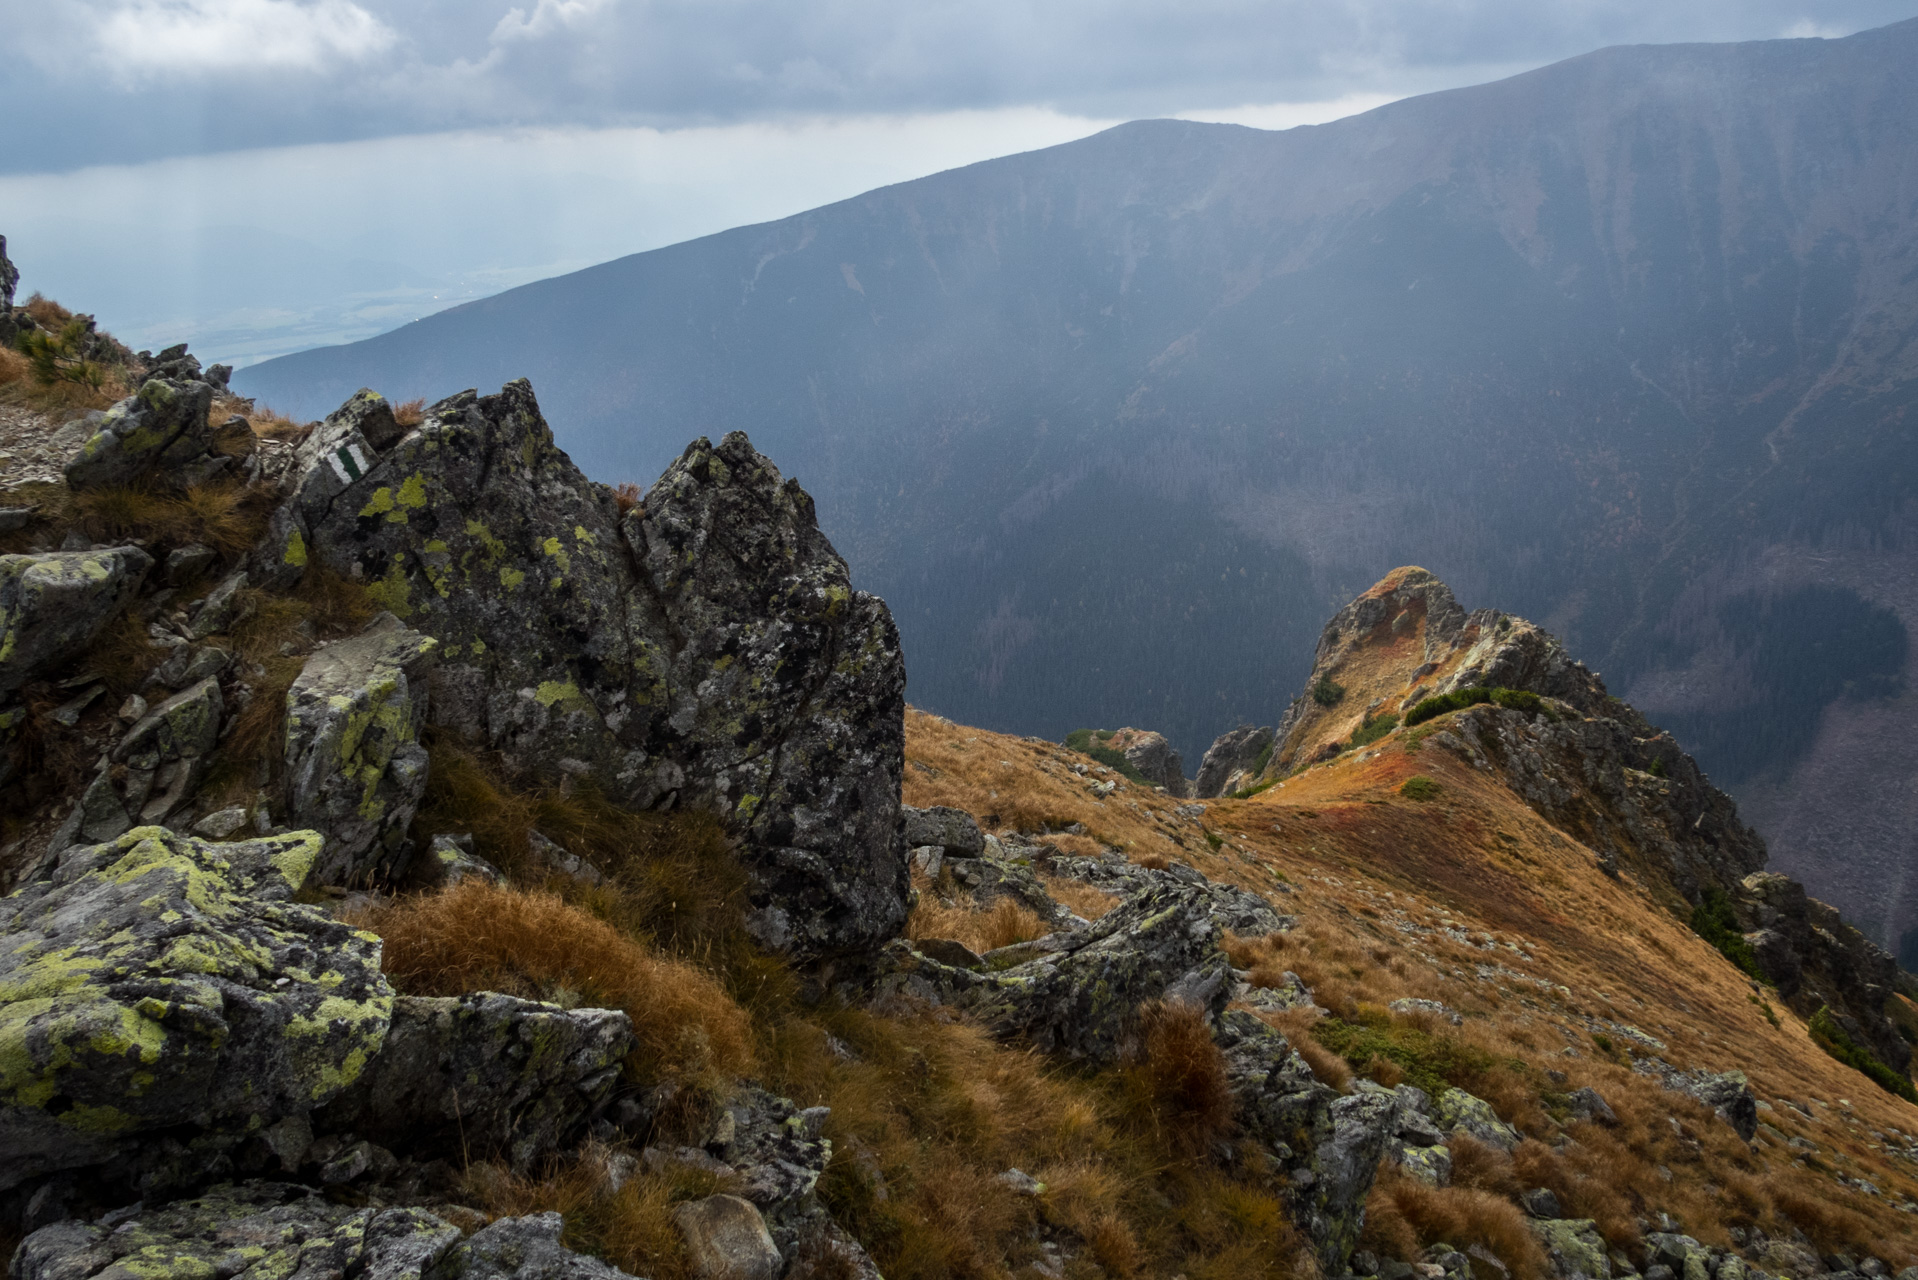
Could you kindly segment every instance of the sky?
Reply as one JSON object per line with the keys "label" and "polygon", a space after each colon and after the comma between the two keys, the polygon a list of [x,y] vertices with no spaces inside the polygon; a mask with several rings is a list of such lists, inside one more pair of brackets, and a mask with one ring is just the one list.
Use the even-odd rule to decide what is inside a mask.
{"label": "sky", "polygon": [[88,312],[138,348],[188,340],[203,357],[244,364],[289,350],[369,336],[470,297],[741,224],[767,220],[945,168],[1072,140],[1125,120],[1166,115],[1279,129],[1334,119],[1412,94],[1482,82],[1617,43],[1834,37],[1918,15],[1918,0],[1194,0],[518,0],[0,0],[8,51],[0,63],[0,224],[23,284]]}

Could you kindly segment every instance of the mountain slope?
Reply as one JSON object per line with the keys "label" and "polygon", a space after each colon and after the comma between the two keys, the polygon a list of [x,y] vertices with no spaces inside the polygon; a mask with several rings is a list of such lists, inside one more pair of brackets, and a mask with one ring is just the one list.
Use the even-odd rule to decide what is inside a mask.
{"label": "mountain slope", "polygon": [[[1076,724],[1152,724],[1189,756],[1228,723],[1272,719],[1298,685],[1319,618],[1396,563],[1424,562],[1472,598],[1495,598],[1549,625],[1780,826],[1776,854],[1887,941],[1918,925],[1918,883],[1889,900],[1862,885],[1895,882],[1913,854],[1855,813],[1813,822],[1825,775],[1886,766],[1852,725],[1861,709],[1908,726],[1902,582],[1918,562],[1907,503],[1918,461],[1910,419],[1918,361],[1918,22],[1838,40],[1610,49],[1492,85],[1413,99],[1333,124],[1278,133],[1159,120],[901,185],[785,220],[642,254],[459,308],[362,344],[287,357],[243,372],[239,385],[281,407],[319,413],[364,384],[406,397],[532,376],[568,448],[602,479],[650,475],[691,435],[745,426],[817,496],[823,526],[898,616],[918,702],[975,722],[1055,736]],[[1918,789],[1896,768],[1895,828],[1918,821]]]}

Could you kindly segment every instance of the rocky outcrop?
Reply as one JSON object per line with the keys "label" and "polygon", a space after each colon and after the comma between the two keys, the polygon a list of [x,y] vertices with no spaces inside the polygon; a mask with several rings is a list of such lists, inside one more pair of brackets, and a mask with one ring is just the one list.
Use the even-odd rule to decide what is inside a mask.
{"label": "rocky outcrop", "polygon": [[1124,728],[1117,731],[1102,745],[1120,752],[1133,767],[1153,785],[1164,787],[1169,794],[1182,797],[1190,795],[1190,784],[1184,775],[1182,758],[1163,735],[1155,731]]}
{"label": "rocky outcrop", "polygon": [[290,498],[254,571],[282,582],[312,561],[365,582],[386,609],[442,645],[431,693],[431,720],[495,751],[528,778],[587,777],[616,802],[637,808],[694,803],[726,817],[754,880],[752,928],[764,944],[802,957],[854,951],[895,935],[904,921],[907,884],[898,802],[903,734],[903,663],[884,603],[852,590],[845,565],[818,530],[810,498],[735,432],[716,445],[696,440],[635,508],[622,513],[609,490],[587,481],[555,444],[528,385],[517,381],[493,397],[462,393],[431,408],[424,421],[383,450],[377,408],[358,396],[303,443]]}
{"label": "rocky outcrop", "polygon": [[959,809],[943,806],[920,809],[902,805],[905,841],[909,849],[938,848],[945,857],[971,858],[980,856],[986,848],[986,838],[972,814]]}
{"label": "rocky outcrop", "polygon": [[379,941],[291,900],[319,855],[321,837],[309,832],[218,846],[153,827],[141,827],[110,843],[69,849],[50,874],[0,902],[0,1146],[10,1157],[0,1167],[0,1191],[45,1174],[113,1163],[113,1175],[136,1188],[158,1190],[204,1178],[207,1166],[254,1127],[327,1102],[357,1079],[384,1043],[394,995],[379,970]]}
{"label": "rocky outcrop", "polygon": [[427,778],[427,753],[418,738],[426,720],[428,676],[438,644],[383,612],[358,636],[324,647],[309,658],[287,694],[284,789],[289,824],[325,830],[329,839],[314,876],[318,883],[336,885],[395,877],[402,872],[409,850],[406,833],[423,794]]}
{"label": "rocky outcrop", "polygon": [[127,546],[86,551],[0,556],[0,697],[13,693],[31,679],[85,651],[110,622],[120,615],[137,593],[154,561],[138,547]]}
{"label": "rocky outcrop", "polygon": [[676,1204],[672,1216],[684,1239],[693,1273],[704,1280],[777,1280],[786,1266],[758,1210],[748,1201],[735,1196],[720,1194]]}
{"label": "rocky outcrop", "polygon": [[1251,784],[1259,775],[1263,757],[1274,742],[1273,728],[1241,725],[1220,735],[1205,752],[1191,793],[1197,798],[1208,799],[1225,795]]}
{"label": "rocky outcrop", "polygon": [[9,259],[6,252],[6,237],[0,234],[0,311],[10,310],[14,303],[14,299],[19,277],[18,269]]}
{"label": "rocky outcrop", "polygon": [[474,1280],[511,1277],[515,1280],[617,1280],[627,1274],[567,1249],[558,1242],[562,1223],[557,1212],[495,1221],[464,1241],[458,1228],[421,1209],[362,1207],[332,1202],[308,1188],[283,1183],[253,1182],[218,1187],[199,1197],[148,1210],[114,1213],[95,1225],[70,1220],[37,1230],[24,1241],[12,1265],[15,1280],[85,1280],[97,1276],[220,1276],[251,1280],[279,1277],[355,1276],[363,1280]]}
{"label": "rocky outcrop", "polygon": [[522,1173],[558,1151],[570,1149],[609,1102],[622,1060],[635,1044],[630,1021],[625,1013],[601,1009],[565,1009],[488,992],[453,998],[397,997],[382,1050],[346,1089],[311,1115],[314,1133],[346,1135],[421,1159],[501,1159]]}
{"label": "rocky outcrop", "polygon": [[66,467],[67,484],[74,491],[135,483],[151,477],[171,478],[174,472],[207,455],[215,443],[208,417],[214,391],[206,382],[151,378],[133,395],[110,408],[98,429]]}

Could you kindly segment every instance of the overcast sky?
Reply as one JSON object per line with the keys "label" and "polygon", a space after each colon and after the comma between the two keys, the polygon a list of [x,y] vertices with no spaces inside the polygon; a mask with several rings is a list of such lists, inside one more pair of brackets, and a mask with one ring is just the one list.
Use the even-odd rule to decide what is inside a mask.
{"label": "overcast sky", "polygon": [[1918,14],[1918,0],[1188,0],[521,0],[1,0],[0,221],[25,280],[150,345],[175,333],[238,359],[379,331],[456,299],[747,221],[770,218],[944,167],[1068,140],[1121,120],[1169,114],[1277,127],[1338,117],[1400,96],[1491,79],[1611,44],[1842,35]]}

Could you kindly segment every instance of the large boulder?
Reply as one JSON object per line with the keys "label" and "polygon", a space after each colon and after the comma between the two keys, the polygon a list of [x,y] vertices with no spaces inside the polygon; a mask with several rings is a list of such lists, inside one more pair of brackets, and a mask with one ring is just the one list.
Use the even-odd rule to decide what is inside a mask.
{"label": "large boulder", "polygon": [[1387,1092],[1342,1096],[1319,1080],[1281,1033],[1248,1012],[1232,1008],[1219,1018],[1214,1036],[1221,1047],[1241,1129],[1264,1144],[1286,1173],[1287,1197],[1294,1222],[1311,1241],[1326,1275],[1342,1275],[1364,1225],[1364,1206],[1380,1164],[1401,1124],[1403,1101]]}
{"label": "large boulder", "polygon": [[214,433],[208,417],[214,391],[207,382],[149,378],[135,394],[111,407],[97,430],[65,467],[66,483],[75,491],[136,483],[156,474],[162,475],[205,456],[214,444]]}
{"label": "large boulder", "polygon": [[14,1280],[88,1280],[92,1277],[185,1276],[265,1280],[282,1277],[352,1276],[368,1280],[617,1280],[627,1274],[560,1245],[561,1217],[555,1213],[500,1219],[463,1241],[460,1229],[418,1208],[361,1207],[333,1202],[304,1187],[268,1181],[219,1186],[198,1197],[127,1215],[116,1213],[98,1225],[69,1220],[37,1230],[24,1241],[13,1262]]}
{"label": "large boulder", "polygon": [[83,652],[132,601],[154,561],[136,546],[93,550],[0,556],[0,697],[10,693],[48,669]]}
{"label": "large boulder", "polygon": [[903,666],[891,617],[881,601],[852,589],[846,567],[818,528],[811,499],[738,434],[692,443],[637,506],[623,513],[612,492],[587,480],[556,445],[528,385],[521,380],[486,398],[466,391],[437,405],[385,451],[366,432],[367,415],[349,404],[304,442],[291,497],[253,571],[276,582],[314,562],[365,582],[385,609],[442,644],[431,697],[431,720],[501,754],[510,767],[531,778],[587,777],[614,801],[635,808],[694,803],[726,818],[754,881],[751,924],[762,943],[804,957],[858,951],[899,932],[908,889],[898,798],[903,756]]}
{"label": "large boulder", "polygon": [[1165,788],[1170,795],[1183,797],[1189,794],[1190,784],[1184,776],[1182,757],[1164,736],[1156,731],[1121,728],[1104,745],[1122,753],[1130,764],[1153,784]]}
{"label": "large boulder", "polygon": [[111,752],[111,762],[126,767],[120,800],[127,817],[146,823],[164,822],[190,798],[205,774],[211,754],[217,744],[224,715],[224,698],[217,678],[210,675],[148,710]]}
{"label": "large boulder", "polygon": [[1192,793],[1196,798],[1216,798],[1250,784],[1258,776],[1260,757],[1273,744],[1273,729],[1268,726],[1254,726],[1246,724],[1227,731],[1215,739],[1202,758]]}
{"label": "large boulder", "polygon": [[419,740],[427,710],[427,677],[439,642],[406,627],[390,614],[382,613],[361,634],[319,649],[306,662],[287,694],[284,786],[288,824],[325,830],[328,843],[314,874],[320,884],[342,884],[399,875],[409,849],[406,833],[425,790],[428,755]]}
{"label": "large boulder", "polygon": [[975,818],[966,811],[946,806],[934,806],[924,810],[902,805],[905,841],[909,848],[937,847],[947,856],[962,858],[978,857],[986,848],[985,838]]}
{"label": "large boulder", "polygon": [[[325,1103],[356,1080],[385,1040],[394,997],[379,969],[380,941],[292,900],[319,855],[321,838],[312,831],[218,846],[155,827],[140,827],[112,842],[66,850],[51,874],[0,901],[0,1151],[0,1191],[50,1173],[116,1162],[116,1174],[137,1185],[162,1188],[203,1175],[202,1160],[260,1124]],[[199,1135],[198,1146],[140,1142],[155,1131],[187,1129]],[[192,1159],[192,1169],[148,1168],[152,1160]]]}
{"label": "large boulder", "polygon": [[350,1135],[420,1158],[502,1158],[522,1173],[571,1143],[604,1108],[618,1080],[620,1063],[636,1042],[626,1013],[603,1009],[566,1009],[494,993],[477,993],[455,998],[397,997],[382,1050],[355,1082],[312,1115],[314,1131]]}

